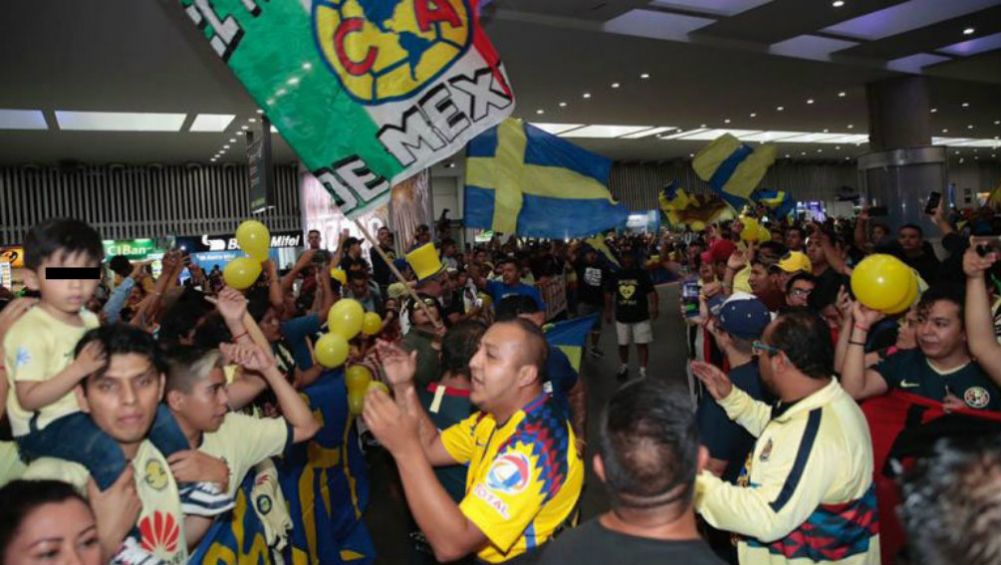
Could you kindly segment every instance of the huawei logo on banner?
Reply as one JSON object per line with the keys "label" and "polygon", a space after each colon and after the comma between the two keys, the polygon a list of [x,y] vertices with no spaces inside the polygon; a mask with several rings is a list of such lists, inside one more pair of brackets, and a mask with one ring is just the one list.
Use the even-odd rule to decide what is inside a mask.
{"label": "huawei logo on banner", "polygon": [[139,528],[142,538],[142,547],[148,551],[162,555],[176,552],[179,538],[179,525],[171,514],[156,511],[151,516],[147,516],[140,521]]}

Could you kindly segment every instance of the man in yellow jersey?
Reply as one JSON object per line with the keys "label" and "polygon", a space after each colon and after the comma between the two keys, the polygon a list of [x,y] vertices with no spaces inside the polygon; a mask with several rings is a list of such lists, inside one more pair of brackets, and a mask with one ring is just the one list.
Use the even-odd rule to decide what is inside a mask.
{"label": "man in yellow jersey", "polygon": [[[570,518],[581,492],[584,467],[574,448],[575,439],[567,419],[542,390],[542,373],[548,348],[541,330],[523,319],[495,323],[484,335],[477,352],[470,362],[471,388],[470,399],[481,411],[443,431],[437,430],[419,403],[412,381],[416,366],[416,357],[386,343],[379,346],[385,371],[394,386],[395,402],[377,389],[367,394],[363,416],[372,433],[396,460],[410,510],[439,561],[453,561],[470,554],[487,563],[525,562],[537,556],[538,549],[552,538]],[[456,506],[434,475],[431,466],[467,464],[466,497]]]}
{"label": "man in yellow jersey", "polygon": [[720,370],[708,364],[695,362],[692,369],[730,418],[743,426],[758,439],[735,486],[705,471],[699,475],[696,484],[695,510],[712,526],[738,535],[737,551],[740,565],[761,565],[833,563],[845,565],[877,565],[880,558],[879,530],[873,474],[873,456],[869,428],[859,407],[832,376],[833,354],[828,325],[816,313],[803,309],[794,309],[779,316],[751,346],[758,357],[762,382],[780,399],[774,407],[756,400],[734,386]]}

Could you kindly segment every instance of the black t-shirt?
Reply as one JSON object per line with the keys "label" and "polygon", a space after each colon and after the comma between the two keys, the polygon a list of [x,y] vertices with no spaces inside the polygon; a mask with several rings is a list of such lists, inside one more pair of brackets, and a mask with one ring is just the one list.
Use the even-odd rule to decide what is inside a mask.
{"label": "black t-shirt", "polygon": [[568,531],[544,547],[538,563],[542,565],[609,565],[724,565],[702,539],[671,541],[637,537],[606,529],[597,518],[588,521],[578,527]]}
{"label": "black t-shirt", "polygon": [[582,262],[578,262],[576,269],[578,281],[578,300],[582,303],[600,307],[604,305],[604,296],[605,286],[609,276],[610,271],[597,263],[592,266]]}
{"label": "black t-shirt", "polygon": [[[392,273],[388,265],[382,258],[374,247],[370,251],[370,258],[373,271],[373,278],[380,286],[386,286],[394,282]],[[391,261],[395,259],[395,252],[392,249],[384,251]]]}
{"label": "black t-shirt", "polygon": [[356,259],[349,256],[344,256],[341,260],[340,268],[347,273],[354,271],[363,272],[367,272],[369,269],[369,265],[364,259],[360,257]]}
{"label": "black t-shirt", "polygon": [[609,277],[609,284],[607,290],[612,293],[616,311],[616,320],[621,323],[638,323],[649,319],[649,308],[647,295],[655,290],[647,271],[637,268],[620,270]]}

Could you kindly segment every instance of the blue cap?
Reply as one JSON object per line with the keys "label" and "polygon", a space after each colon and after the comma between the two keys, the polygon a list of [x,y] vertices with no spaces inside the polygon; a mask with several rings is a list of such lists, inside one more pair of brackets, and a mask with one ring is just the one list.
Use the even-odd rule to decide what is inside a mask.
{"label": "blue cap", "polygon": [[737,338],[749,341],[759,339],[768,325],[771,321],[771,316],[766,306],[758,298],[743,296],[732,297],[723,304],[718,316],[719,322],[718,327]]}

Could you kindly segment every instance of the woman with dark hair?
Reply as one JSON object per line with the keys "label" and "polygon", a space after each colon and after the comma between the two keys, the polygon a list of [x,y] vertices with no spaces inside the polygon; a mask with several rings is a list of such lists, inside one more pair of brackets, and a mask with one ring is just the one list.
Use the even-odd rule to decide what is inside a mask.
{"label": "woman with dark hair", "polygon": [[69,484],[57,481],[20,481],[12,481],[0,490],[0,556],[3,565],[57,564],[62,565],[98,565],[102,560],[102,551],[95,517],[89,505]]}

